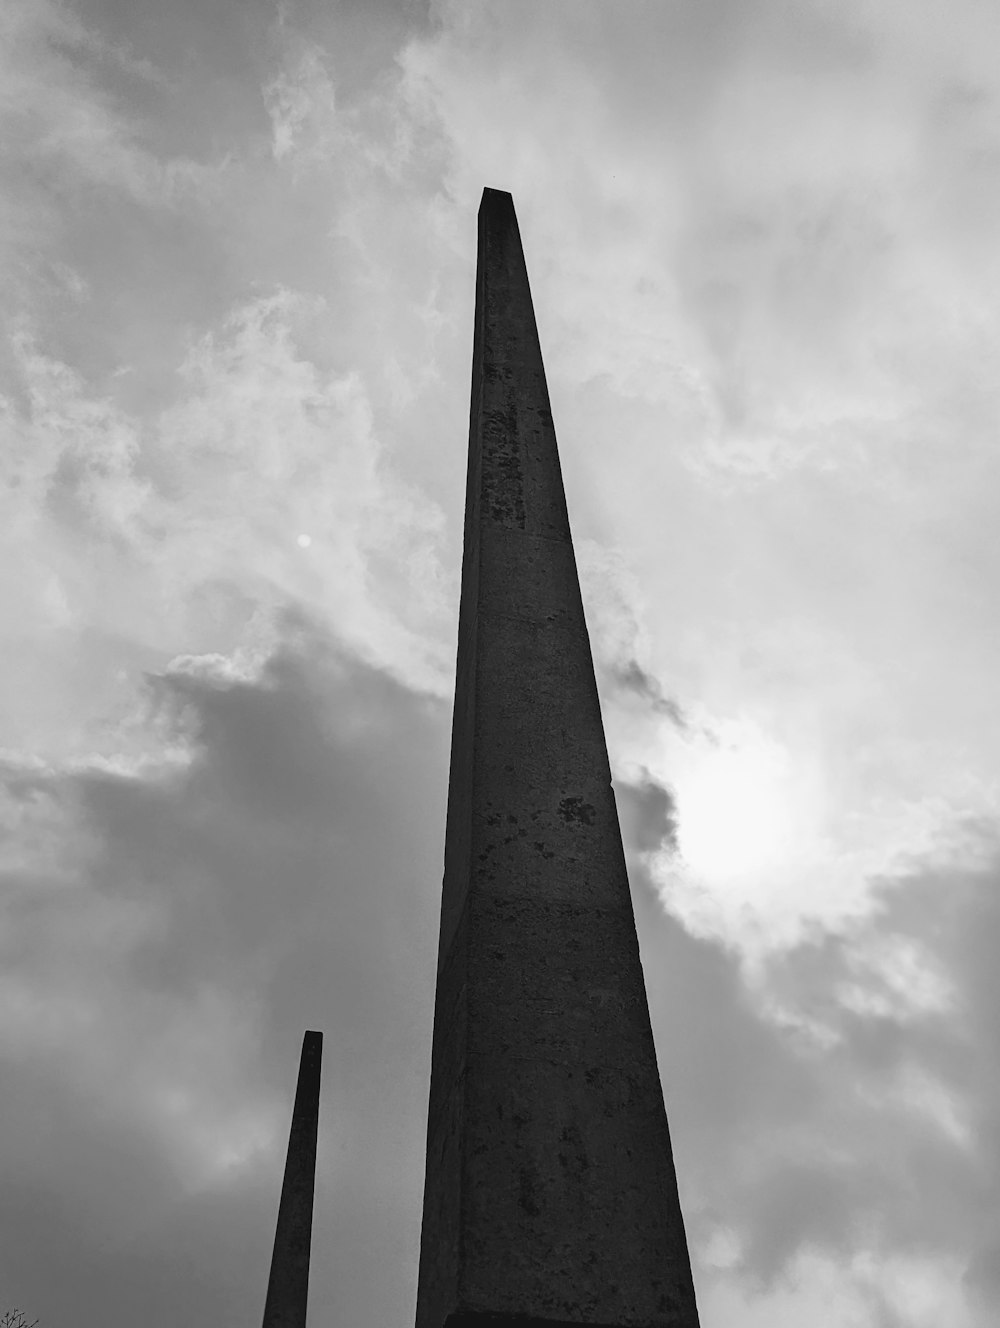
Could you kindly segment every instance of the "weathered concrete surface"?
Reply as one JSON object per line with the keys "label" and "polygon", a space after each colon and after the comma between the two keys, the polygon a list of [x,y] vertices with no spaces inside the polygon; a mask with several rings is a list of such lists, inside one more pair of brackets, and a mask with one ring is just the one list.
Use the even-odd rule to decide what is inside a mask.
{"label": "weathered concrete surface", "polygon": [[697,1314],[590,649],[584,618],[547,390],[516,218],[509,194],[486,190],[481,204],[465,542],[416,1328],[502,1328],[509,1318],[524,1328],[571,1324],[660,1328],[697,1328]]}
{"label": "weathered concrete surface", "polygon": [[322,1052],[322,1032],[307,1031],[304,1036],[299,1068],[262,1328],[305,1328],[306,1322]]}

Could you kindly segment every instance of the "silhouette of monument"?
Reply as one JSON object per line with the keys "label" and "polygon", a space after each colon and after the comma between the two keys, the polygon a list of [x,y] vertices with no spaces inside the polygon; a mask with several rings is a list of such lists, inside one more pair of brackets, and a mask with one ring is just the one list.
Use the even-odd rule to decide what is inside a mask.
{"label": "silhouette of monument", "polygon": [[698,1318],[593,666],[580,593],[550,406],[512,196],[487,188],[480,208],[467,500],[416,1328],[497,1328],[579,1324],[635,1328],[697,1328]]}
{"label": "silhouette of monument", "polygon": [[276,1229],[262,1328],[305,1328],[306,1322],[322,1052],[322,1032],[306,1031],[303,1040]]}

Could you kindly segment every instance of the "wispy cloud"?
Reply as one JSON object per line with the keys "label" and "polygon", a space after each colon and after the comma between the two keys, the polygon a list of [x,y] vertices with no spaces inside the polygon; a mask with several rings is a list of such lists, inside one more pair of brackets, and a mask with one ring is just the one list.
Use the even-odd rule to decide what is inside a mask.
{"label": "wispy cloud", "polygon": [[323,314],[322,304],[283,292],[253,301],[193,346],[182,368],[176,402],[154,415],[136,416],[89,390],[78,374],[21,337],[14,346],[23,406],[11,400],[6,409],[9,603],[23,603],[14,632],[27,646],[43,649],[56,632],[71,640],[97,633],[130,644],[119,666],[136,665],[144,651],[172,652],[196,639],[210,601],[231,617],[230,642],[251,621],[256,605],[309,604],[370,658],[388,662],[418,684],[441,687],[448,668],[427,628],[452,614],[442,601],[435,543],[440,518],[434,506],[394,474],[383,460],[364,383],[356,373],[337,375],[319,369],[297,346],[295,333]]}

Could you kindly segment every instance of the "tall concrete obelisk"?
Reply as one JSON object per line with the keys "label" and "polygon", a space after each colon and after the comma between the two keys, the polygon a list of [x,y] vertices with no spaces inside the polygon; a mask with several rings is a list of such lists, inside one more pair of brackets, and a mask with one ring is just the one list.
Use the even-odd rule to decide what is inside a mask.
{"label": "tall concrete obelisk", "polygon": [[416,1328],[572,1324],[641,1328],[696,1328],[698,1318],[587,630],[583,612],[547,389],[518,227],[510,194],[487,189],[480,210],[467,504]]}
{"label": "tall concrete obelisk", "polygon": [[322,1053],[322,1032],[307,1031],[304,1036],[300,1060],[262,1328],[305,1328],[306,1323]]}

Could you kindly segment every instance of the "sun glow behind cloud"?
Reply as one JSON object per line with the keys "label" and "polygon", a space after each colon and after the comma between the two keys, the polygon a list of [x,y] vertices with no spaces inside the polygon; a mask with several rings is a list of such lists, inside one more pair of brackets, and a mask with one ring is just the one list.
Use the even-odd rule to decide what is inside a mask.
{"label": "sun glow behind cloud", "polygon": [[674,780],[678,819],[678,850],[685,867],[699,877],[720,885],[744,875],[755,876],[785,867],[795,856],[799,842],[815,816],[787,751],[749,724],[734,726],[714,740],[697,743]]}
{"label": "sun glow behind cloud", "polygon": [[[837,858],[829,830],[833,808],[813,753],[806,749],[794,750],[766,732],[758,722],[742,717],[723,720],[690,734],[663,734],[668,749],[661,760],[661,777],[673,792],[677,825],[676,842],[653,855],[653,869],[667,903],[699,933],[722,937],[749,956],[769,947],[789,944],[799,934],[804,921],[830,911],[830,902],[816,886],[816,868]],[[855,893],[864,883],[856,880]]]}

